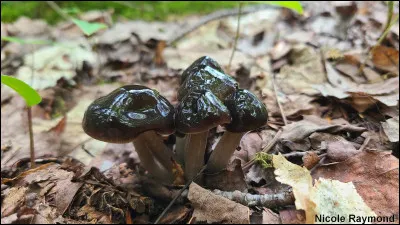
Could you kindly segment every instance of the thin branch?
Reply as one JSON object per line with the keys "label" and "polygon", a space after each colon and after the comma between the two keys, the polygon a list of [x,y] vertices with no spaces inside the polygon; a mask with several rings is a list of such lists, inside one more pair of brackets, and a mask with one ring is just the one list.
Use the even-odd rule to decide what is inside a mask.
{"label": "thin branch", "polygon": [[238,13],[238,18],[237,25],[236,34],[235,38],[231,55],[229,61],[228,67],[227,69],[228,73],[230,73],[230,69],[231,65],[234,55],[234,54],[236,50],[237,42],[239,37],[240,31],[240,21],[242,6],[243,3],[241,2],[239,2]]}
{"label": "thin branch", "polygon": [[159,222],[165,214],[172,206],[175,202],[181,195],[190,185],[193,182],[202,174],[207,167],[207,164],[203,166],[203,167],[186,185],[178,192],[174,198],[164,210],[157,219],[154,224],[158,224]]}
{"label": "thin branch", "polygon": [[60,15],[65,19],[68,21],[71,21],[72,19],[73,18],[66,13],[53,1],[46,1],[47,4]]}
{"label": "thin branch", "polygon": [[252,207],[256,206],[270,208],[281,207],[291,205],[293,205],[295,199],[293,195],[293,192],[289,191],[278,193],[267,194],[261,195],[255,195],[247,193],[243,193],[239,191],[229,192],[222,191],[218,190],[214,190],[213,193],[217,195],[221,196],[238,203],[248,206]]}
{"label": "thin branch", "polygon": [[[202,26],[212,21],[220,19],[231,16],[233,16],[237,15],[238,11],[235,9],[227,9],[223,10],[220,10],[207,15],[202,18],[195,24],[186,29],[179,33],[173,38],[169,41],[167,42],[167,46],[170,46],[177,42],[183,38],[188,34],[192,32]],[[269,8],[273,7],[272,6],[265,4],[258,4],[254,6],[252,6],[244,7],[241,14],[246,14],[250,13],[255,12]]]}
{"label": "thin branch", "polygon": [[371,138],[369,135],[364,141],[362,145],[363,146],[359,146],[361,147],[357,150],[359,151],[363,151],[368,144],[371,139]]}

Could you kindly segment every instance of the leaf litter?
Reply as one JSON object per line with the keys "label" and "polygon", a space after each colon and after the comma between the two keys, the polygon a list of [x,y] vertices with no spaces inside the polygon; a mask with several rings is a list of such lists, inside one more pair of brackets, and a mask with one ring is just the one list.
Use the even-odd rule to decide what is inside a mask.
{"label": "leaf litter", "polygon": [[[83,113],[90,102],[124,84],[140,84],[156,89],[176,106],[178,102],[176,95],[181,72],[197,58],[207,55],[214,59],[235,78],[263,100],[268,109],[270,119],[266,127],[245,135],[230,161],[230,169],[206,179],[203,187],[193,183],[161,221],[171,223],[203,222],[234,223],[252,223],[259,217],[263,223],[311,222],[314,214],[347,214],[351,212],[367,215],[398,215],[398,157],[398,115],[399,86],[398,75],[398,22],[393,26],[385,40],[368,54],[365,49],[374,47],[386,21],[386,7],[382,2],[329,3],[316,7],[310,2],[304,4],[305,14],[301,16],[276,8],[268,8],[242,16],[238,45],[231,66],[229,60],[236,32],[237,16],[232,16],[212,21],[191,32],[175,44],[162,47],[162,43],[172,41],[179,30],[188,28],[202,18],[194,16],[182,21],[158,22],[130,21],[110,23],[110,12],[91,12],[79,18],[87,21],[108,23],[109,28],[86,38],[72,23],[61,23],[52,28],[43,21],[21,18],[13,24],[2,24],[2,35],[29,40],[55,40],[55,44],[49,43],[38,45],[16,43],[2,40],[2,73],[14,74],[41,91],[44,101],[34,108],[33,126],[38,163],[53,162],[35,170],[28,170],[29,148],[25,107],[22,100],[2,86],[2,222],[121,223],[153,222],[181,187],[164,186],[148,180],[132,145],[107,144],[89,138],[80,127]],[[295,201],[289,199],[283,206],[244,202],[240,196],[251,196],[257,199],[278,196],[283,192],[293,193]],[[275,155],[285,167],[264,169],[262,164],[255,163],[248,169],[241,168],[266,151]],[[164,139],[173,147],[174,141],[172,136]],[[268,147],[275,138],[277,143]],[[214,134],[220,137],[222,130]]]}

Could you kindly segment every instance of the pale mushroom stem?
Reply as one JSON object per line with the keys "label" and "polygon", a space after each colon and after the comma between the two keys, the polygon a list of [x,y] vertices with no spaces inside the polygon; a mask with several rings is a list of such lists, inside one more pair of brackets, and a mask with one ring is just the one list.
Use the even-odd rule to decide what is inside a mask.
{"label": "pale mushroom stem", "polygon": [[184,159],[185,165],[184,170],[185,174],[185,178],[187,181],[192,179],[201,170],[204,165],[204,160],[206,145],[207,145],[208,129],[207,131],[199,133],[193,134],[187,134],[187,142],[186,140]]}
{"label": "pale mushroom stem", "polygon": [[245,132],[236,133],[232,132],[226,131],[221,138],[211,155],[207,163],[207,171],[210,173],[216,173],[221,171],[226,168],[228,164],[230,159],[237,147],[240,143],[242,137],[244,136]]}
{"label": "pale mushroom stem", "polygon": [[185,147],[187,139],[187,135],[183,136],[185,137],[176,137],[176,147],[175,145],[176,158],[177,162],[183,166],[184,166],[184,155]]}
{"label": "pale mushroom stem", "polygon": [[164,143],[161,136],[156,133],[156,132],[152,130],[144,132],[140,136],[144,135],[147,140],[147,144],[149,145],[150,149],[153,154],[162,165],[172,174],[172,170],[173,164],[172,165],[173,155],[172,153]]}
{"label": "pale mushroom stem", "polygon": [[145,135],[140,135],[133,140],[133,144],[141,162],[141,166],[148,171],[149,175],[153,176],[157,179],[164,182],[169,183],[171,183],[173,179],[171,174],[156,161],[146,138]]}

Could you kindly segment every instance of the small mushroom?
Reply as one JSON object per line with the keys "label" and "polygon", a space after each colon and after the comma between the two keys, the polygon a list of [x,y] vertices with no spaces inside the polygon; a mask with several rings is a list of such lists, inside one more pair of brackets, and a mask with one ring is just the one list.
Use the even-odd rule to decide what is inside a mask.
{"label": "small mushroom", "polygon": [[265,106],[255,95],[247,90],[239,89],[230,98],[225,101],[225,104],[229,110],[232,118],[232,122],[226,126],[227,131],[223,135],[211,155],[207,163],[207,171],[211,173],[215,173],[225,169],[233,153],[239,144],[241,139],[246,132],[256,129],[264,125],[268,119],[268,114]]}
{"label": "small mushroom", "polygon": [[184,151],[184,164],[185,177],[188,181],[193,178],[200,171],[204,164],[204,159],[208,133],[209,129],[213,128],[220,124],[225,124],[230,123],[231,119],[228,108],[209,90],[196,90],[189,93],[181,100],[176,109],[175,122],[176,131],[186,134],[186,139]]}
{"label": "small mushroom", "polygon": [[209,90],[223,102],[227,97],[235,92],[238,86],[238,84],[234,78],[219,71],[210,66],[206,66],[204,67],[195,67],[187,77],[185,78],[178,91],[178,100],[180,100],[190,92],[196,90]]}
{"label": "small mushroom", "polygon": [[152,175],[161,180],[168,182],[172,182],[172,154],[165,145],[160,136],[156,133],[167,134],[174,133],[174,108],[168,101],[156,91],[140,85],[128,85],[118,88],[109,94],[94,101],[88,108],[85,113],[82,124],[84,131],[90,136],[98,140],[113,143],[125,143],[132,142],[144,168]]}
{"label": "small mushroom", "polygon": [[[181,85],[178,91],[178,100],[180,100],[190,92],[197,90],[204,90],[208,89],[215,95],[223,102],[228,96],[234,93],[238,85],[236,81],[230,76],[225,74],[220,66],[216,61],[211,58],[207,56],[203,56],[194,62],[182,73],[181,80]],[[178,161],[181,165],[185,165],[183,161],[184,157],[185,145],[188,137],[182,134],[176,136],[176,145],[175,149],[176,157]]]}
{"label": "small mushroom", "polygon": [[218,71],[223,73],[223,71],[219,64],[209,56],[204,56],[202,57],[201,57],[192,63],[182,74],[180,83],[182,84],[186,79],[188,76],[194,72],[196,72],[200,69],[205,68],[203,67],[209,66]]}

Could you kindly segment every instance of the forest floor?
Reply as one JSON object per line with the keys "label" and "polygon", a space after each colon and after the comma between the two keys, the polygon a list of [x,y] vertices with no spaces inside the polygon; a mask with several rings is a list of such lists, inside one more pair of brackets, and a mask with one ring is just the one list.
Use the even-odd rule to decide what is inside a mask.
{"label": "forest floor", "polygon": [[[237,9],[228,9],[203,16],[194,16],[163,22],[151,22],[138,20],[112,21],[111,11],[92,11],[79,15],[83,21],[106,23],[109,27],[88,37],[72,22],[62,22],[51,26],[43,20],[21,17],[13,23],[1,23],[1,74],[13,75],[37,89],[44,100],[32,109],[36,168],[30,170],[28,123],[25,102],[11,89],[1,86],[1,223],[154,223],[175,196],[181,194],[173,205],[160,219],[159,223],[295,223],[314,222],[310,215],[354,214],[361,215],[394,216],[394,224],[399,222],[399,22],[395,22],[380,41],[388,19],[388,6],[382,2],[303,2],[304,11],[303,16],[283,8],[244,5],[242,11],[247,13],[240,16],[240,28],[233,60],[230,62],[238,25]],[[128,84],[140,84],[156,90],[175,106],[178,104],[177,93],[181,72],[201,56],[209,56],[218,62],[226,73],[234,77],[242,88],[250,90],[264,102],[268,110],[269,120],[265,127],[246,134],[232,157],[230,166],[220,174],[205,175],[201,185],[192,183],[187,190],[180,194],[181,185],[163,185],[149,178],[140,166],[139,158],[132,144],[110,144],[90,138],[82,129],[82,118],[89,104],[119,87]],[[224,126],[211,129],[208,139],[207,157],[224,132]],[[175,135],[165,136],[165,142],[172,150],[175,143]],[[391,22],[399,13],[399,6],[396,2]],[[204,23],[208,19],[225,14],[229,15]],[[270,153],[273,157],[265,156],[259,152]],[[6,36],[15,38],[6,40]]]}

